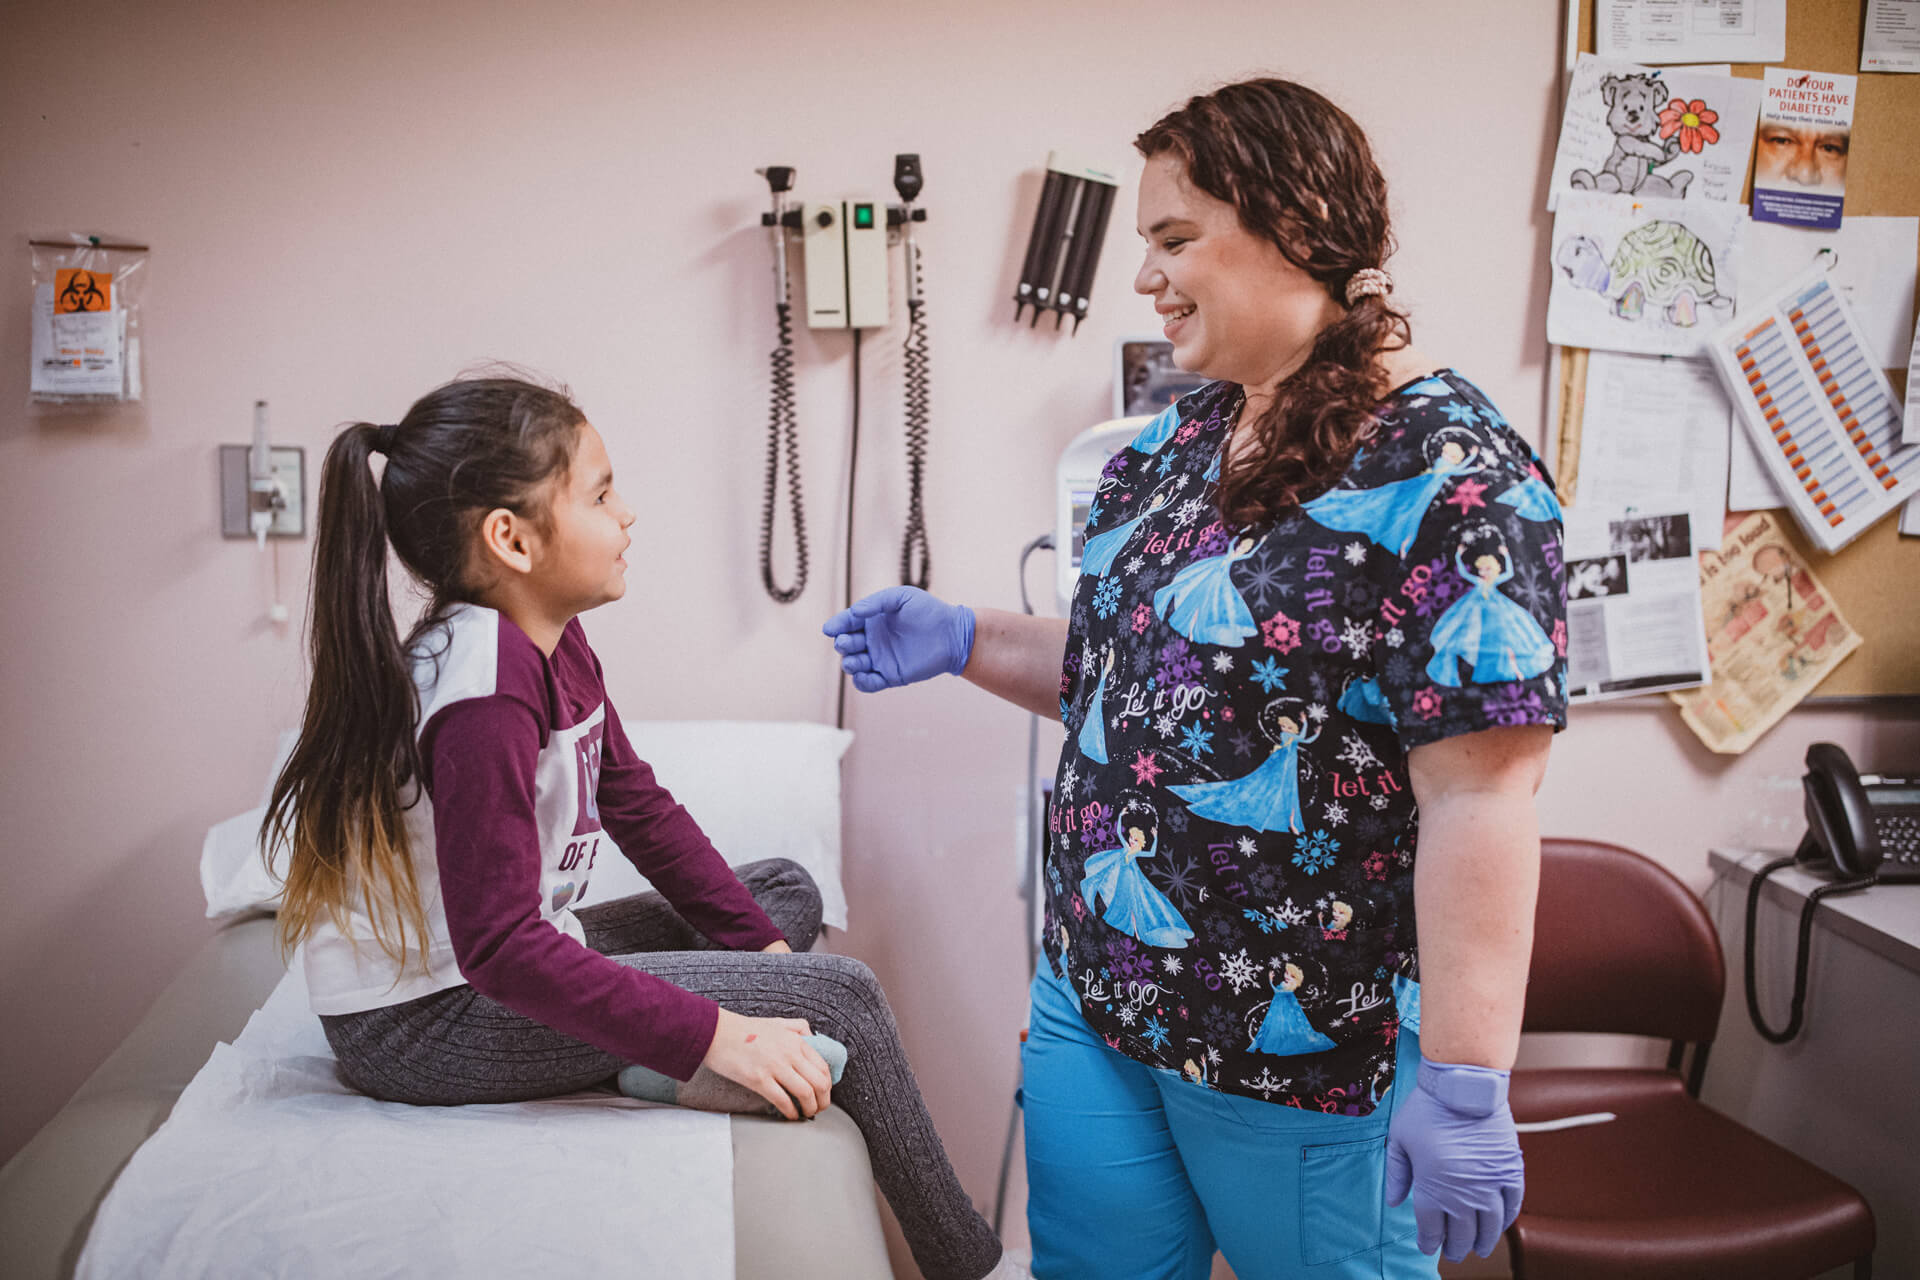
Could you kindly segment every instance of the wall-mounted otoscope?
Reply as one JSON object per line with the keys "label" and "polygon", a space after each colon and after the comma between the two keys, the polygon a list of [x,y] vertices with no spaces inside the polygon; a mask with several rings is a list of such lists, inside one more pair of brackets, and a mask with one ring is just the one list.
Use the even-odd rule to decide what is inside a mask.
{"label": "wall-mounted otoscope", "polygon": [[1087,312],[1088,300],[1119,182],[1113,171],[1068,160],[1058,151],[1049,153],[1046,175],[1016,292],[1016,323],[1028,305],[1035,309],[1029,327],[1036,324],[1042,312],[1052,310],[1057,330],[1065,317],[1072,316],[1075,333]]}
{"label": "wall-mounted otoscope", "polygon": [[[929,362],[920,254],[912,236],[913,223],[926,221],[926,210],[915,205],[924,180],[918,154],[896,154],[893,183],[902,203],[892,205],[858,197],[823,203],[793,201],[794,168],[774,165],[756,171],[768,180],[773,205],[760,219],[772,231],[779,341],[772,355],[772,382],[766,481],[761,528],[761,577],[768,594],[784,604],[797,599],[805,585],[808,561],[798,464],[789,260],[791,237],[800,237],[805,276],[804,312],[810,329],[853,329],[854,399],[854,441],[857,449],[860,330],[884,326],[890,318],[887,251],[895,238],[903,247],[908,328],[903,359],[909,487],[908,513],[901,554],[902,581],[924,587],[928,579],[927,541],[922,496],[930,407],[928,387]],[[776,585],[772,565],[773,528],[780,472],[785,468],[796,540],[796,578],[791,588]],[[850,481],[849,540],[852,525]]]}

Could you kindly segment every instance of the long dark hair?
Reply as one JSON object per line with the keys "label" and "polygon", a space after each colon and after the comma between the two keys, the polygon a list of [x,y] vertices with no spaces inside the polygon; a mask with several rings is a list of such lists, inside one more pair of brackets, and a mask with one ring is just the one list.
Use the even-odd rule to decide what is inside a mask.
{"label": "long dark hair", "polygon": [[[486,513],[503,507],[541,527],[549,514],[540,492],[547,481],[566,473],[583,415],[565,392],[508,376],[450,382],[419,398],[395,427],[357,423],[341,431],[328,450],[321,477],[309,620],[312,673],[298,744],[275,782],[262,831],[263,848],[290,839],[291,851],[278,928],[283,949],[297,945],[326,916],[346,933],[349,907],[356,898],[371,920],[376,940],[395,961],[404,961],[410,936],[425,956],[426,921],[414,879],[404,813],[418,799],[417,696],[409,650],[459,602],[474,600],[478,586],[478,529]],[[429,607],[403,644],[389,600],[388,545],[430,595]],[[387,464],[376,482],[369,461],[372,453],[384,451]]]}
{"label": "long dark hair", "polygon": [[1405,314],[1377,295],[1347,306],[1346,288],[1358,271],[1381,267],[1393,251],[1385,183],[1363,132],[1347,114],[1312,89],[1281,79],[1258,79],[1232,84],[1190,100],[1139,135],[1134,144],[1145,158],[1174,154],[1194,187],[1235,208],[1243,228],[1275,244],[1288,260],[1324,286],[1346,313],[1319,333],[1306,362],[1280,385],[1273,401],[1254,422],[1239,426],[1253,435],[1254,446],[1224,464],[1219,484],[1219,508],[1231,526],[1265,523],[1333,485],[1374,425],[1376,407],[1388,388],[1377,355],[1409,344],[1412,335]]}

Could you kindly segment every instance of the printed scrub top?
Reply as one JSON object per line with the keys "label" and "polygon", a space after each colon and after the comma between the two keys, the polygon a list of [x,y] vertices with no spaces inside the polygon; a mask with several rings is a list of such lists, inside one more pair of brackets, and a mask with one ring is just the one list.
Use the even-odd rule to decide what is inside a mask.
{"label": "printed scrub top", "polygon": [[1049,811],[1045,948],[1093,1028],[1125,1055],[1229,1093],[1339,1113],[1368,1114],[1391,1083],[1398,1030],[1419,1030],[1413,874],[1418,824],[1406,753],[1423,744],[1497,725],[1565,724],[1565,609],[1559,505],[1532,452],[1477,387],[1447,369],[1394,391],[1379,408],[1380,425],[1335,487],[1266,527],[1227,529],[1216,508],[1219,455],[1242,402],[1238,386],[1214,382],[1174,404],[1109,462],[1090,513],[1061,684],[1067,740]]}

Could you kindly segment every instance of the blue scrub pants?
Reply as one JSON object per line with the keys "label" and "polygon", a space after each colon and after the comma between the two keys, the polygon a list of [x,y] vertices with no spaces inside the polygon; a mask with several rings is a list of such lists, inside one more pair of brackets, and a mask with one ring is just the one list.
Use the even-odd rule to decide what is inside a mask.
{"label": "blue scrub pants", "polygon": [[[1392,1210],[1385,1206],[1386,1135],[1399,1085],[1392,1088],[1368,1118],[1331,1115],[1221,1093],[1135,1061],[1109,1048],[1081,1017],[1073,989],[1043,963],[1032,987],[1032,1027],[1022,1054],[1029,1220],[1035,1280],[1206,1280],[1217,1247],[1241,1280],[1434,1280],[1438,1259],[1418,1252],[1411,1200]],[[1418,1064],[1417,1036],[1403,1032],[1398,1041],[1398,1076],[1410,1089]]]}

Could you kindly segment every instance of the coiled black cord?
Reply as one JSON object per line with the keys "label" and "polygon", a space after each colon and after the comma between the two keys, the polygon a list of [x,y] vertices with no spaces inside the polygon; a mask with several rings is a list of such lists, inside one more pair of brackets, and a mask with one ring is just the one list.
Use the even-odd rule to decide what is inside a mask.
{"label": "coiled black cord", "polygon": [[[930,420],[930,398],[928,380],[930,361],[923,300],[915,299],[908,301],[909,329],[904,346],[905,426],[909,487],[908,510],[901,554],[901,583],[928,589],[930,565],[923,501],[923,485]],[[914,570],[916,547],[918,551],[918,571]]]}
{"label": "coiled black cord", "polygon": [[[796,405],[793,374],[794,362],[790,303],[783,298],[776,306],[779,341],[771,356],[771,389],[767,465],[760,540],[760,565],[763,584],[771,597],[781,603],[791,603],[802,594],[808,577],[808,555],[798,457]],[[783,589],[775,583],[772,558],[778,480],[782,452],[785,456],[795,540],[797,567],[794,585]]]}
{"label": "coiled black cord", "polygon": [[1759,1007],[1755,982],[1755,935],[1759,897],[1765,880],[1776,871],[1796,863],[1796,857],[1791,855],[1766,864],[1756,872],[1748,890],[1745,921],[1744,966],[1745,992],[1748,1012],[1755,1030],[1766,1040],[1775,1044],[1786,1044],[1798,1035],[1802,1027],[1808,972],[1811,927],[1814,913],[1821,899],[1833,894],[1867,888],[1877,883],[1877,875],[1870,874],[1862,878],[1821,885],[1810,892],[1800,914],[1793,987],[1788,1025],[1778,1032],[1767,1025]]}

